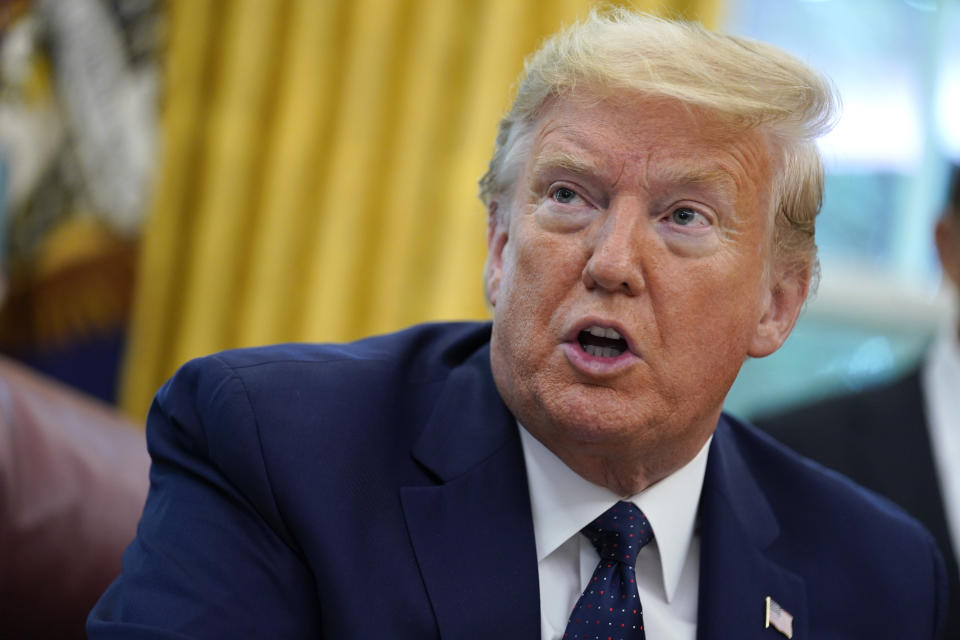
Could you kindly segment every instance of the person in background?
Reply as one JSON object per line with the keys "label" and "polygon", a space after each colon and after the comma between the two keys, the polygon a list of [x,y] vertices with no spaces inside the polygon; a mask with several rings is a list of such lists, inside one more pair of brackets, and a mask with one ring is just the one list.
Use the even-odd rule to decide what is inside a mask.
{"label": "person in background", "polygon": [[[759,418],[756,422],[783,443],[887,497],[917,518],[932,532],[946,560],[951,595],[946,638],[960,638],[960,575],[957,564],[957,551],[960,547],[960,374],[960,314],[955,315],[954,322],[938,335],[921,364],[897,380],[856,393],[831,398],[780,414]],[[960,167],[953,167],[948,201],[935,229],[935,241],[945,280],[954,293],[960,292]]]}
{"label": "person in background", "polygon": [[835,99],[825,79],[775,47],[625,10],[610,10],[553,36],[529,59],[479,191],[488,211],[486,294],[493,308],[493,322],[429,324],[344,345],[284,345],[226,352],[187,363],[158,393],[147,424],[152,483],[136,538],[124,556],[123,572],[90,613],[89,638],[453,638],[690,640],[936,637],[946,598],[942,560],[928,531],[900,510],[800,458],[756,429],[722,413],[723,401],[744,360],[774,353],[789,335],[808,291],[815,259],[814,220],[821,202],[822,167],[814,140],[831,122]]}

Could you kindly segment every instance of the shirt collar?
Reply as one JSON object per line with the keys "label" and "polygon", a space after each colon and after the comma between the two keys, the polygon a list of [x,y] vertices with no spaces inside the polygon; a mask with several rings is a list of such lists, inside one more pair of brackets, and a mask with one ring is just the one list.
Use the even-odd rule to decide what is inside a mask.
{"label": "shirt collar", "polygon": [[941,328],[929,350],[923,374],[935,380],[935,374],[949,375],[955,378],[960,372],[960,341],[957,334],[957,324]]}
{"label": "shirt collar", "polygon": [[538,563],[620,499],[631,501],[642,510],[651,524],[660,556],[664,590],[668,603],[674,596],[693,536],[711,437],[693,459],[677,471],[636,495],[623,498],[606,488],[589,482],[568,467],[558,457],[518,424],[525,460],[530,495]]}
{"label": "shirt collar", "polygon": [[928,351],[922,371],[922,387],[924,391],[928,420],[931,430],[947,433],[955,431],[960,421],[958,410],[960,406],[960,398],[956,393],[957,385],[960,380],[960,342],[957,337],[956,323],[950,327],[941,329],[936,339]]}

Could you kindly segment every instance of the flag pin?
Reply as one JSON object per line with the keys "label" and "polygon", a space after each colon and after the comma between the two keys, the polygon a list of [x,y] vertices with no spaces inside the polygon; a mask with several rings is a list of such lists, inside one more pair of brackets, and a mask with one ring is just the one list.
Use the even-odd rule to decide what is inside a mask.
{"label": "flag pin", "polygon": [[773,627],[790,640],[793,636],[793,616],[786,611],[775,601],[769,595],[765,599],[765,628]]}

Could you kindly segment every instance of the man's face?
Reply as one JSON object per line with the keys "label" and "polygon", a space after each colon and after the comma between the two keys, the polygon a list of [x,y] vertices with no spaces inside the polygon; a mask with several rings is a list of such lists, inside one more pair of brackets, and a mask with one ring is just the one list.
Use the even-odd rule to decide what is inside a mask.
{"label": "man's face", "polygon": [[714,429],[725,396],[747,354],[760,357],[777,349],[790,331],[806,290],[805,280],[787,294],[768,272],[772,172],[765,140],[757,133],[726,134],[708,115],[673,102],[623,95],[611,98],[567,97],[548,105],[538,123],[529,155],[509,200],[496,203],[500,216],[491,222],[488,291],[494,310],[491,365],[499,391],[520,422],[559,456],[567,451],[608,456],[645,449],[663,458],[663,476],[693,456]]}

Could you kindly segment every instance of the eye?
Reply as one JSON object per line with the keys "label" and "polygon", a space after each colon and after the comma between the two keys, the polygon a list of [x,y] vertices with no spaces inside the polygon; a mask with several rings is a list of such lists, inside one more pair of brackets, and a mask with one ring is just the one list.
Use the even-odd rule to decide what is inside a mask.
{"label": "eye", "polygon": [[696,211],[688,207],[679,207],[670,213],[670,218],[672,222],[680,226],[705,226],[709,223],[704,216]]}
{"label": "eye", "polygon": [[569,204],[577,197],[577,193],[569,188],[560,186],[553,192],[552,197],[556,202],[563,204]]}

